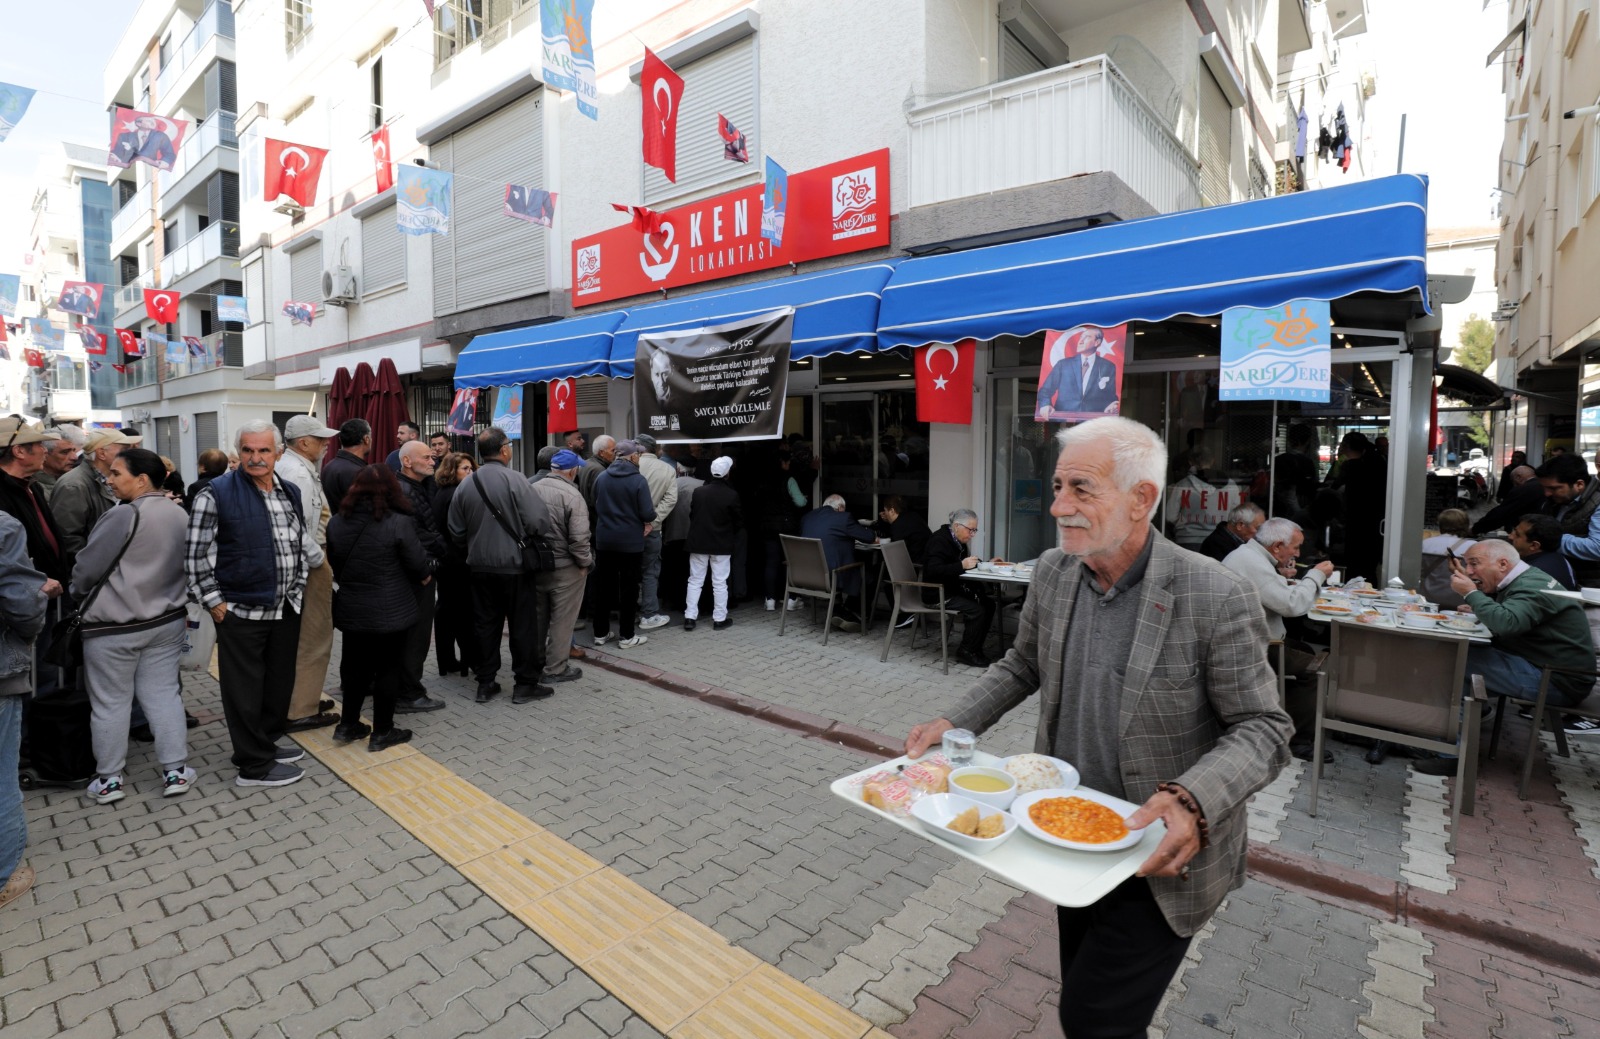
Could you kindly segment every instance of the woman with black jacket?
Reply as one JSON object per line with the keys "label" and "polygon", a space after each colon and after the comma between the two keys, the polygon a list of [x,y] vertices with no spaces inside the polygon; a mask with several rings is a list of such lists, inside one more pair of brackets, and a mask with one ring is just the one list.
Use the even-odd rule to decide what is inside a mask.
{"label": "woman with black jacket", "polygon": [[[400,685],[407,631],[417,618],[413,585],[431,580],[427,558],[416,533],[411,506],[392,471],[384,464],[367,465],[354,480],[327,532],[327,552],[337,584],[333,602],[333,625],[344,634],[340,674],[344,700],[341,722],[332,733],[336,742],[347,743],[370,734],[368,749],[375,752],[409,741],[413,733],[393,726],[394,707]],[[359,719],[368,692],[373,699],[373,723],[370,728]]]}
{"label": "woman with black jacket", "polygon": [[436,490],[432,506],[435,520],[445,542],[445,555],[436,572],[439,598],[434,625],[435,652],[439,674],[445,676],[458,672],[464,676],[475,673],[479,654],[474,625],[474,608],[470,572],[467,566],[465,550],[449,536],[448,520],[451,504],[461,481],[472,474],[476,467],[470,455],[450,451],[441,459],[434,474]]}

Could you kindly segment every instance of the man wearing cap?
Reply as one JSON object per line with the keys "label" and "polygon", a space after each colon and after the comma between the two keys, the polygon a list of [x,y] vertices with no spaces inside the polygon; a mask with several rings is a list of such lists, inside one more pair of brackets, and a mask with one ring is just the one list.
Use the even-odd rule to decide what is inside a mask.
{"label": "man wearing cap", "polygon": [[[51,601],[61,598],[71,573],[62,556],[60,531],[49,507],[31,485],[31,480],[42,468],[47,451],[47,436],[44,430],[17,415],[0,418],[0,510],[20,522],[26,534],[26,553],[34,568],[44,573],[45,581],[41,589]],[[59,685],[60,669],[41,663],[50,643],[51,627],[66,604],[62,601],[51,605],[44,627],[34,641],[37,683],[34,694],[37,699],[54,695]]]}
{"label": "man wearing cap", "polygon": [[548,617],[548,648],[542,681],[553,684],[581,678],[581,670],[568,662],[572,634],[582,601],[587,575],[593,564],[588,508],[574,480],[585,463],[577,453],[568,448],[556,452],[551,460],[549,472],[532,484],[534,490],[544,502],[550,518],[551,532],[548,539],[554,556],[555,569],[538,573],[536,579],[541,612]]}
{"label": "man wearing cap", "polygon": [[127,435],[118,429],[95,429],[86,434],[82,464],[59,478],[50,496],[51,508],[61,532],[63,556],[68,566],[85,545],[95,522],[118,503],[108,481],[111,463],[124,447],[138,445],[142,437]]}
{"label": "man wearing cap", "polygon": [[85,432],[81,427],[69,424],[45,430],[47,435],[55,435],[58,439],[48,442],[42,470],[33,478],[33,486],[47,503],[57,481],[77,465],[85,442]]}
{"label": "man wearing cap", "polygon": [[660,612],[659,591],[663,528],[666,520],[677,503],[676,466],[659,458],[657,441],[649,435],[641,434],[634,438],[642,451],[638,464],[639,472],[646,480],[655,510],[652,530],[645,538],[640,584],[638,629],[649,630],[667,625],[669,618]]}
{"label": "man wearing cap", "polygon": [[400,467],[400,486],[412,506],[412,519],[418,539],[427,557],[428,575],[422,582],[413,584],[417,618],[407,634],[395,709],[397,713],[420,713],[444,708],[444,701],[428,697],[422,675],[430,646],[436,608],[436,585],[431,577],[445,557],[446,547],[443,533],[436,522],[432,502],[436,492],[434,478],[435,460],[429,447],[419,439],[412,439],[402,444],[398,450]]}
{"label": "man wearing cap", "polygon": [[328,440],[338,434],[313,415],[294,415],[284,424],[285,448],[274,469],[281,480],[298,488],[304,525],[307,575],[296,664],[295,682],[288,711],[287,733],[329,726],[340,720],[333,710],[333,702],[323,697],[333,638],[331,614],[333,575],[325,554],[326,531],[331,515],[320,472]]}
{"label": "man wearing cap", "polygon": [[371,425],[363,419],[353,418],[342,423],[338,430],[340,449],[322,468],[322,480],[326,498],[331,511],[338,511],[349,488],[361,470],[365,468],[372,449]]}
{"label": "man wearing cap", "polygon": [[723,630],[732,624],[728,614],[728,579],[732,557],[743,522],[739,496],[726,480],[734,464],[729,456],[719,456],[710,465],[711,480],[695,490],[690,505],[690,526],[688,536],[690,574],[687,586],[684,631],[693,631],[696,625],[701,594],[708,568],[711,574],[713,587],[713,629]]}

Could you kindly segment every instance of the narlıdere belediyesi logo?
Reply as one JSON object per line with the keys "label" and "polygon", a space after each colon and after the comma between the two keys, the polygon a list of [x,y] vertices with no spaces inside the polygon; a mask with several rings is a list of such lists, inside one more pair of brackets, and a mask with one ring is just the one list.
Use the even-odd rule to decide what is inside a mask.
{"label": "narl\u0131dere belediyesi logo", "polygon": [[832,183],[832,238],[836,240],[868,234],[876,230],[877,214],[872,211],[877,201],[876,167],[868,167],[834,177]]}
{"label": "narl\u0131dere belediyesi logo", "polygon": [[589,294],[600,290],[601,253],[601,245],[597,243],[579,249],[577,255],[578,294]]}

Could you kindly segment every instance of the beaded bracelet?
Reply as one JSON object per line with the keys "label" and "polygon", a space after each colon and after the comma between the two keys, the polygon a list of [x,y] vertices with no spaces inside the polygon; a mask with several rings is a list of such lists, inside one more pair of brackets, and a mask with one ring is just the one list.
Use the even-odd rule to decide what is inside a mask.
{"label": "beaded bracelet", "polygon": [[1202,850],[1209,846],[1209,836],[1208,823],[1198,805],[1182,787],[1175,783],[1164,782],[1157,785],[1156,792],[1165,792],[1174,795],[1181,807],[1197,817],[1200,846]]}

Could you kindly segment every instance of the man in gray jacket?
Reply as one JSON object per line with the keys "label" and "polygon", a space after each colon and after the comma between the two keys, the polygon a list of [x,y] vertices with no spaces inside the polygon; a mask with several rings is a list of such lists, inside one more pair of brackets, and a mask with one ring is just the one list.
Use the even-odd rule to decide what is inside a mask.
{"label": "man in gray jacket", "polygon": [[551,527],[550,546],[554,555],[555,569],[538,573],[536,579],[541,610],[548,618],[548,651],[542,679],[548,683],[567,682],[581,678],[581,670],[568,662],[572,633],[581,603],[587,575],[593,564],[588,510],[574,481],[584,462],[574,451],[562,449],[554,455],[548,472],[531,484],[548,509]]}
{"label": "man in gray jacket", "polygon": [[51,510],[61,531],[61,549],[68,566],[82,549],[95,522],[118,503],[107,480],[111,463],[124,447],[140,444],[142,437],[126,435],[116,429],[96,429],[86,436],[82,462],[58,479],[50,497]]}
{"label": "man in gray jacket", "polygon": [[536,574],[525,571],[519,540],[535,533],[547,539],[553,534],[547,507],[526,478],[508,468],[513,445],[501,429],[491,426],[476,438],[481,467],[458,486],[449,511],[449,536],[465,547],[473,589],[476,627],[480,648],[476,702],[487,703],[502,690],[495,679],[501,664],[501,635],[509,620],[513,678],[513,703],[521,704],[553,694],[553,688],[539,684],[545,661],[544,644],[547,619],[540,613]]}
{"label": "man in gray jacket", "polygon": [[659,591],[664,527],[678,500],[676,466],[659,458],[657,441],[649,435],[639,434],[634,440],[643,450],[639,460],[639,471],[648,484],[655,511],[652,529],[645,539],[641,578],[638,627],[643,631],[665,626],[671,619],[660,611]]}

